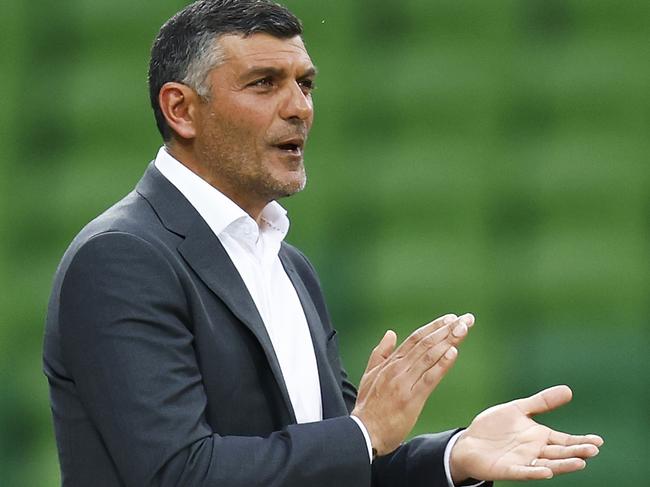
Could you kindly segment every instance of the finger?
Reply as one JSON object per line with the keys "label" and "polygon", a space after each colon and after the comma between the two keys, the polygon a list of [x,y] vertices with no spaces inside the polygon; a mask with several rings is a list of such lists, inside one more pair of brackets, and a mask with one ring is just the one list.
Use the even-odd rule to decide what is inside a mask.
{"label": "finger", "polygon": [[514,402],[526,415],[531,416],[548,412],[558,408],[570,401],[572,397],[572,390],[567,386],[563,385],[559,385],[541,391],[529,397],[516,400]]}
{"label": "finger", "polygon": [[450,347],[436,364],[421,375],[419,379],[413,385],[412,390],[414,394],[423,398],[427,398],[438,385],[455,362],[458,355],[458,350],[454,347]]}
{"label": "finger", "polygon": [[447,336],[434,336],[445,330],[443,329],[439,330],[425,339],[412,350],[402,361],[399,365],[404,367],[404,380],[414,384],[420,379],[423,374],[436,365],[437,362],[442,359],[445,353],[453,347],[457,349],[458,346],[467,335],[468,331],[466,324],[462,324],[457,326],[450,334],[447,330]]}
{"label": "finger", "polygon": [[589,435],[572,435],[565,433],[552,430],[549,436],[549,440],[550,444],[567,446],[585,444],[596,445],[594,446],[599,447],[603,445],[604,441],[600,436],[591,434]]}
{"label": "finger", "polygon": [[546,459],[538,459],[535,464],[536,467],[544,467],[551,470],[554,475],[565,474],[581,470],[585,468],[586,464],[585,460],[581,458],[567,458],[565,459],[550,460]]}
{"label": "finger", "polygon": [[[417,331],[418,335],[417,342],[415,341],[414,334],[401,346],[395,351],[395,358],[400,360],[405,359],[406,368],[416,361],[422,354],[447,338],[448,338],[451,330],[454,336],[449,341],[450,344],[456,345],[467,335],[468,329],[474,320],[472,315],[467,314],[460,317],[452,318],[456,315],[448,315],[446,320],[447,324],[437,328],[426,336],[420,337],[419,333],[427,328],[422,328]],[[404,370],[404,367],[399,368]]]}
{"label": "finger", "polygon": [[[395,375],[409,370],[421,359],[424,354],[429,353],[431,360],[429,367],[434,365],[449,347],[450,343],[446,340],[450,335],[450,330],[449,326],[445,326],[436,330],[427,336],[421,339],[409,352],[402,356],[396,354],[394,363],[391,366]],[[435,350],[440,351],[434,359]],[[465,333],[468,328],[464,327]],[[439,348],[442,344],[443,348]]]}
{"label": "finger", "polygon": [[547,467],[535,466],[512,465],[508,468],[507,473],[502,480],[538,480],[549,479],[553,477],[553,471]]}
{"label": "finger", "polygon": [[444,327],[436,331],[423,339],[403,358],[401,366],[410,375],[410,380],[413,384],[429,369],[435,365],[450,347],[457,347],[467,337],[470,320],[466,316],[462,316],[454,323],[448,327]]}
{"label": "finger", "polygon": [[379,343],[372,351],[366,368],[366,372],[370,371],[387,359],[393,351],[396,345],[397,340],[397,336],[394,331],[388,330]]}
{"label": "finger", "polygon": [[442,316],[431,322],[415,330],[398,348],[395,353],[398,358],[402,357],[408,353],[415,345],[430,334],[443,327],[450,325],[459,319],[455,314],[448,314]]}
{"label": "finger", "polygon": [[544,459],[550,459],[583,458],[590,458],[598,455],[599,450],[595,445],[589,444],[581,444],[577,445],[568,446],[556,445],[548,445],[543,448],[539,456]]}
{"label": "finger", "polygon": [[461,316],[462,319],[463,317],[467,324],[467,326],[471,328],[475,323],[476,320],[474,315],[470,313],[465,313],[465,314]]}

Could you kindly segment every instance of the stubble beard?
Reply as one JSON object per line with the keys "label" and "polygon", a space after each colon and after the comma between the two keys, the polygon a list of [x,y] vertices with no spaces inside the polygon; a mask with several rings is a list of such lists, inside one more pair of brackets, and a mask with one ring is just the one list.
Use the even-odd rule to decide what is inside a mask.
{"label": "stubble beard", "polygon": [[295,173],[291,180],[283,181],[276,178],[269,172],[263,164],[256,173],[247,177],[242,177],[242,183],[248,183],[249,190],[255,194],[262,196],[268,202],[282,198],[291,196],[303,190],[306,185],[306,173],[304,164],[301,160],[300,166],[294,171]]}
{"label": "stubble beard", "polygon": [[208,168],[211,175],[211,184],[216,187],[224,189],[229,188],[239,194],[268,202],[293,195],[303,190],[306,186],[307,178],[304,161],[300,161],[299,165],[291,171],[292,177],[283,180],[273,175],[266,164],[236,148],[226,148],[213,141],[203,148],[200,155],[203,165]]}
{"label": "stubble beard", "polygon": [[[273,158],[279,156],[271,151],[267,154],[261,153],[253,146],[240,141],[255,140],[255,134],[243,132],[239,125],[225,123],[218,113],[211,111],[209,115],[209,122],[199,152],[203,164],[211,175],[213,186],[229,190],[243,198],[269,202],[298,193],[305,188],[307,179],[303,157],[298,163],[280,160],[272,161],[265,160],[265,156]],[[277,169],[278,175],[273,173],[272,167]]]}

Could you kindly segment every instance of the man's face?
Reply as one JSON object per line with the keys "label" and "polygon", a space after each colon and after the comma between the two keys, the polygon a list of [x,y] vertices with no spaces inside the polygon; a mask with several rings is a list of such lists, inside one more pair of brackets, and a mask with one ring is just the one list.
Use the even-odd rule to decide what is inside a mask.
{"label": "man's face", "polygon": [[313,121],[313,105],[311,93],[315,75],[315,70],[301,38],[280,39],[264,34],[256,34],[246,38],[234,35],[222,36],[219,41],[225,55],[225,62],[212,70],[209,76],[211,88],[209,101],[200,105],[195,144],[197,155],[213,184],[242,206],[258,207],[278,198],[296,193],[305,187],[306,179],[303,157],[305,143]]}

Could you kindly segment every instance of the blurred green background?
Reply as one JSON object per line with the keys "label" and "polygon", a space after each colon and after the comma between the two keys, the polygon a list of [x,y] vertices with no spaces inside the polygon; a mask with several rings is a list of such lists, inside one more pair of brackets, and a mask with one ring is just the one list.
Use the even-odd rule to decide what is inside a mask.
{"label": "blurred green background", "polygon": [[[389,326],[403,337],[413,328],[444,312],[475,312],[478,322],[455,367],[429,401],[414,434],[465,424],[482,408],[561,382],[573,386],[574,403],[543,418],[549,425],[575,432],[599,432],[608,443],[586,471],[550,481],[555,486],[647,485],[650,425],[649,361],[650,141],[650,1],[508,0],[489,2],[475,0],[333,1],[295,0],[285,2],[305,21],[307,45],[321,72],[316,96],[317,116],[307,156],[310,181],[307,191],[285,202],[293,222],[289,240],[303,249],[318,267],[341,338],[343,357],[354,380],[360,377],[370,350]],[[0,484],[12,486],[56,486],[59,478],[45,379],[41,372],[41,339],[52,272],[69,241],[85,223],[130,190],[160,145],[148,104],[146,77],[149,46],[160,25],[186,2],[165,0],[155,2],[70,0],[63,2],[3,2],[0,6],[0,138],[0,229],[0,374]]]}

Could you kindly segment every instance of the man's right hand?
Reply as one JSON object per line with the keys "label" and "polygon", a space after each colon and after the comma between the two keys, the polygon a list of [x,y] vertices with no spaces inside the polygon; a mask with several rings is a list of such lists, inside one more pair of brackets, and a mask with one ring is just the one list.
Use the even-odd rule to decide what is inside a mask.
{"label": "man's right hand", "polygon": [[467,335],[469,329],[474,323],[474,316],[470,314],[459,316],[448,314],[437,319],[415,331],[395,350],[397,335],[389,329],[372,353],[360,384],[356,403],[352,414],[361,420],[368,432],[373,447],[379,456],[390,453],[402,443],[414,426],[428,397],[450,369],[458,354],[457,347]]}

